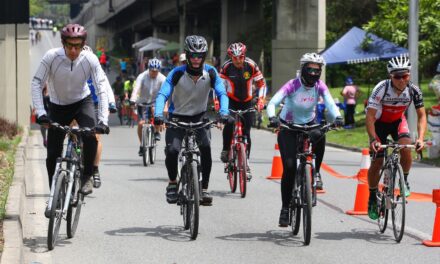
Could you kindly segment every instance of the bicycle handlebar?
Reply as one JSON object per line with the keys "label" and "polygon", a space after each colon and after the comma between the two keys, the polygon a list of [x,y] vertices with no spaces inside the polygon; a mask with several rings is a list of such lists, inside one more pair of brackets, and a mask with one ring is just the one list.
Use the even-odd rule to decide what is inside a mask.
{"label": "bicycle handlebar", "polygon": [[80,128],[78,127],[63,126],[58,123],[54,122],[52,122],[48,125],[51,127],[58,129],[67,133],[70,133],[78,135],[85,134],[103,134],[98,131],[95,130],[95,128],[85,127]]}
{"label": "bicycle handlebar", "polygon": [[329,123],[325,125],[317,124],[307,125],[303,125],[291,123],[282,123],[281,122],[280,127],[285,128],[289,130],[303,132],[308,132],[316,129],[320,129],[322,131],[326,132],[330,130],[336,130],[337,128],[333,123]]}
{"label": "bicycle handlebar", "polygon": [[144,107],[147,108],[145,107],[150,107],[154,106],[155,102],[150,102],[152,103],[142,103],[136,104],[139,106]]}
{"label": "bicycle handlebar", "polygon": [[241,110],[235,110],[229,109],[230,112],[235,114],[242,115],[249,112],[254,112],[258,111],[254,108],[247,108],[249,109]]}
{"label": "bicycle handlebar", "polygon": [[206,121],[192,122],[185,122],[179,121],[175,122],[171,121],[164,121],[164,125],[165,124],[169,126],[185,129],[198,129],[210,126],[217,122],[218,121],[212,120],[211,121],[205,122]]}

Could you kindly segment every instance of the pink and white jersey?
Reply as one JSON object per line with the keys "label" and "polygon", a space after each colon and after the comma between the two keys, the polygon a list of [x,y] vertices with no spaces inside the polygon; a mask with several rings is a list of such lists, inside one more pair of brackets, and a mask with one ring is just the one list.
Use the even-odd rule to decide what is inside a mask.
{"label": "pink and white jersey", "polygon": [[420,108],[424,106],[422,93],[419,87],[418,87],[411,82],[410,81],[404,91],[399,95],[394,90],[391,85],[391,80],[387,79],[389,80],[384,80],[377,84],[372,93],[368,101],[367,109],[370,108],[377,110],[376,116],[376,120],[387,123],[391,123],[401,119],[405,111],[413,101],[416,109]]}

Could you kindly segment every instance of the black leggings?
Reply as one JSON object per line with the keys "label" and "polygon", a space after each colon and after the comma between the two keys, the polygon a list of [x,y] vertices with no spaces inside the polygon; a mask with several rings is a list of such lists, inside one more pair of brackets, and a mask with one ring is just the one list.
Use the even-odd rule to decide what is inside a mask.
{"label": "black leggings", "polygon": [[[278,134],[278,143],[280,151],[283,167],[283,173],[281,183],[282,207],[287,208],[290,203],[292,195],[292,190],[294,183],[296,179],[295,177],[297,168],[297,161],[296,157],[297,151],[297,142],[298,132],[282,129]],[[325,134],[319,141],[315,143],[313,147],[313,151],[316,156],[315,164],[316,168],[316,172],[320,172],[320,167],[322,162],[325,150]]]}
{"label": "black leggings", "polygon": [[[178,167],[178,155],[181,149],[181,145],[185,134],[185,130],[177,128],[167,128],[165,137],[166,147],[166,154],[165,163],[168,173],[169,180],[172,181],[176,180]],[[199,146],[201,163],[202,179],[202,189],[208,189],[210,175],[212,164],[211,150],[210,145],[211,137],[210,128],[203,128],[196,131],[197,139]],[[200,115],[193,117],[179,117],[178,120],[185,122],[198,122],[202,119]],[[176,119],[176,116],[172,117]]]}
{"label": "black leggings", "polygon": [[[68,126],[75,119],[80,127],[87,127],[94,128],[96,123],[94,103],[91,96],[89,96],[84,99],[76,103],[68,105],[59,105],[51,103],[49,104],[50,112],[50,118],[52,121],[64,126]],[[47,142],[47,155],[46,164],[49,180],[49,186],[51,186],[52,178],[55,171],[56,163],[56,159],[62,155],[63,145],[65,137],[65,133],[59,130],[53,128],[49,128]],[[88,135],[83,137],[84,176],[84,179],[88,179],[93,173],[93,165],[97,149],[97,141],[95,135]]]}
{"label": "black leggings", "polygon": [[354,117],[355,111],[355,109],[356,105],[351,105],[347,104],[346,106],[345,115],[345,125],[351,125],[355,123]]}
{"label": "black leggings", "polygon": [[[251,138],[250,133],[252,122],[252,114],[254,113],[249,112],[244,114],[242,119],[243,129],[243,134],[246,135],[248,144],[247,149],[247,155],[249,158],[251,147]],[[223,149],[221,150],[229,150],[231,141],[233,136],[234,122],[228,122],[225,126],[223,130]],[[239,103],[235,101],[231,100],[229,100],[229,109],[236,110],[245,110],[251,107],[253,103],[249,102]],[[235,117],[234,114],[233,117]]]}

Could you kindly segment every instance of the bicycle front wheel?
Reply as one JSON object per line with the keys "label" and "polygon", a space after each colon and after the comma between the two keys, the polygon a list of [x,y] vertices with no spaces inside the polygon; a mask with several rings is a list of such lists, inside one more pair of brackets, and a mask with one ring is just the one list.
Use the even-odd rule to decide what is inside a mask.
{"label": "bicycle front wheel", "polygon": [[149,152],[149,160],[150,164],[154,164],[155,163],[156,155],[156,143],[154,130],[152,126],[150,126],[150,137]]}
{"label": "bicycle front wheel", "polygon": [[229,152],[228,165],[228,178],[230,186],[231,192],[234,193],[235,193],[237,185],[237,161],[236,156],[237,156],[236,152],[235,147],[231,147]]}
{"label": "bicycle front wheel", "polygon": [[405,185],[402,168],[398,163],[393,172],[392,183],[392,189],[394,192],[391,208],[392,214],[392,219],[394,235],[396,242],[400,242],[402,238],[404,233],[405,223],[405,208],[406,204],[405,189]]}
{"label": "bicycle front wheel", "polygon": [[52,201],[49,221],[47,243],[49,251],[53,249],[56,243],[58,236],[63,214],[62,212],[65,198],[67,184],[66,183],[66,171],[62,171],[58,173],[57,181],[55,185],[55,189],[54,194]]}
{"label": "bicycle front wheel", "polygon": [[80,191],[81,185],[81,181],[79,176],[74,178],[76,179],[75,180],[74,185],[72,189],[72,193],[71,200],[68,207],[66,220],[67,222],[67,237],[70,238],[74,237],[78,224],[82,206],[84,200],[84,196]]}
{"label": "bicycle front wheel", "polygon": [[191,164],[191,173],[189,178],[188,187],[188,200],[189,206],[187,207],[191,210],[190,213],[190,229],[191,239],[195,240],[198,234],[199,218],[200,193],[199,184],[199,176],[197,168],[197,163],[193,161]]}
{"label": "bicycle front wheel", "polygon": [[243,199],[246,195],[246,191],[247,185],[246,187],[247,179],[247,166],[246,151],[246,147],[244,143],[239,143],[237,156],[238,164],[238,171],[239,175],[240,189],[241,196]]}
{"label": "bicycle front wheel", "polygon": [[386,169],[382,170],[380,175],[381,181],[381,186],[380,190],[377,194],[377,202],[379,215],[378,222],[379,229],[380,233],[384,233],[387,227],[388,217],[389,213],[389,209],[386,205],[387,201],[387,195],[389,187],[387,182],[384,182],[385,176],[385,174],[390,175],[391,175],[391,171],[389,171],[389,168],[384,168]]}
{"label": "bicycle front wheel", "polygon": [[184,164],[181,169],[180,173],[179,192],[179,200],[181,207],[181,213],[183,217],[184,229],[187,230],[190,228],[191,216],[191,209],[189,208],[188,197],[189,197],[188,192],[188,178],[189,180],[188,174],[190,173],[188,170],[188,165]]}
{"label": "bicycle front wheel", "polygon": [[148,148],[150,140],[149,129],[143,127],[142,140],[142,152],[143,164],[144,166],[148,166],[149,164],[149,158],[150,160]]}
{"label": "bicycle front wheel", "polygon": [[311,181],[312,173],[311,175],[312,170],[311,166],[308,164],[304,166],[303,176],[301,190],[302,197],[303,213],[303,222],[304,244],[309,246],[311,238],[312,210],[312,190]]}

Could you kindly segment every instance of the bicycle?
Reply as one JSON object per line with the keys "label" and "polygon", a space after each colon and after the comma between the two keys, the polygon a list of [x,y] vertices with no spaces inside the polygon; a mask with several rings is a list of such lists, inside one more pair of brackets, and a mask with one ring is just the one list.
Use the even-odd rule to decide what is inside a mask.
{"label": "bicycle", "polygon": [[234,110],[230,109],[229,111],[235,115],[234,120],[235,118],[233,137],[230,144],[229,154],[227,163],[225,163],[225,173],[227,173],[227,178],[229,182],[230,188],[232,193],[235,193],[237,185],[237,173],[239,178],[241,198],[245,198],[247,189],[247,181],[249,181],[247,174],[248,170],[247,153],[247,136],[243,134],[243,126],[242,119],[244,114],[249,112],[253,112],[257,111],[253,108],[249,108],[245,110]]}
{"label": "bicycle", "polygon": [[180,214],[183,216],[184,230],[190,230],[191,239],[195,240],[198,234],[199,218],[199,208],[201,196],[201,185],[200,152],[197,145],[196,132],[199,129],[210,127],[215,121],[203,121],[192,123],[168,121],[164,123],[169,127],[173,127],[186,130],[182,143],[182,147],[178,157],[180,168],[178,176],[178,199],[177,203],[180,207]]}
{"label": "bicycle", "polygon": [[296,180],[293,187],[292,195],[292,199],[289,206],[290,224],[292,228],[293,235],[298,235],[301,219],[301,212],[302,210],[303,228],[304,244],[309,246],[311,238],[312,212],[312,207],[316,206],[317,200],[317,194],[316,187],[317,177],[315,169],[315,155],[312,151],[312,145],[311,134],[318,130],[320,131],[321,136],[330,130],[334,130],[335,128],[334,124],[330,124],[322,125],[318,124],[308,125],[301,125],[290,123],[281,123],[279,128],[298,132],[297,141],[298,150],[297,151],[297,163]]}
{"label": "bicycle", "polygon": [[[380,145],[380,148],[384,149],[384,163],[381,169],[380,174],[381,181],[379,190],[377,193],[377,205],[379,217],[378,222],[379,229],[381,233],[384,233],[387,227],[389,211],[391,209],[391,218],[393,226],[394,239],[399,243],[403,237],[405,225],[405,210],[406,205],[405,188],[406,188],[402,168],[400,164],[400,150],[406,148],[415,148],[415,145],[411,144],[400,144],[396,142],[387,142],[389,143]],[[388,153],[388,149],[392,149],[391,153]]]}
{"label": "bicycle", "polygon": [[[150,118],[148,118],[148,112],[152,113],[150,108],[154,106],[154,103],[143,103],[138,105],[142,107],[142,112],[146,114],[144,121],[145,121],[142,127],[142,136],[141,140],[142,152],[142,157],[144,166],[151,165],[155,163],[156,155],[156,142],[154,124],[154,118],[152,114]],[[150,109],[150,111],[145,111],[146,109]]]}
{"label": "bicycle", "polygon": [[49,221],[47,243],[49,250],[53,249],[57,241],[60,226],[62,218],[66,215],[67,229],[67,237],[70,238],[74,237],[78,224],[82,206],[84,202],[84,196],[80,191],[82,185],[81,180],[83,173],[82,138],[83,134],[97,133],[92,129],[88,128],[74,128],[67,126],[62,126],[57,123],[51,123],[50,127],[66,132],[68,140],[66,150],[63,156],[58,158],[54,175],[52,179],[50,196],[48,203]]}

